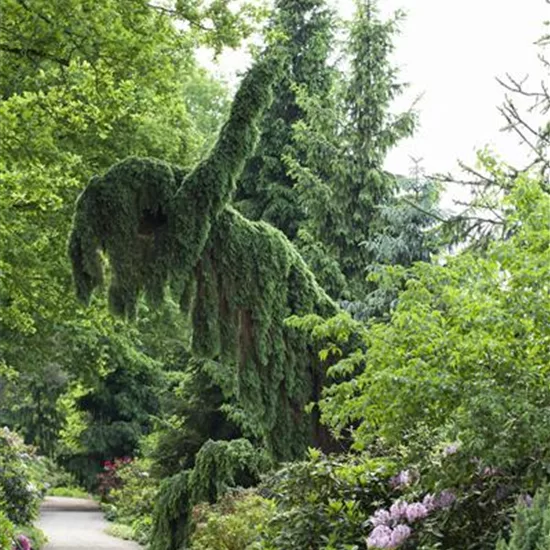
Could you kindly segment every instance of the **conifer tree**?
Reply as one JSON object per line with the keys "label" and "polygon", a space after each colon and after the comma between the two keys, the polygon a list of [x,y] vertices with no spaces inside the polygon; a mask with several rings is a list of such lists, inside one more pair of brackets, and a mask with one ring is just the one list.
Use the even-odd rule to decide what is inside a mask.
{"label": "conifer tree", "polygon": [[112,273],[109,291],[110,306],[115,313],[133,318],[142,291],[153,305],[161,303],[168,282],[179,289],[180,303],[193,328],[192,348],[196,356],[218,361],[229,369],[218,373],[227,401],[228,414],[239,423],[245,433],[268,447],[275,457],[288,458],[300,454],[310,441],[309,424],[303,417],[303,406],[311,399],[315,382],[306,342],[298,340],[284,326],[284,320],[293,314],[334,312],[334,305],[317,283],[298,253],[281,232],[264,223],[251,223],[228,205],[237,179],[254,146],[257,120],[271,99],[270,89],[280,70],[278,57],[271,55],[260,60],[245,77],[234,100],[230,115],[209,155],[187,175],[180,169],[155,159],[130,158],[115,165],[103,176],[94,177],[78,201],[70,247],[78,296],[86,302],[103,279],[100,248],[109,256]]}
{"label": "conifer tree", "polygon": [[294,239],[305,214],[294,188],[296,181],[288,171],[283,159],[288,154],[299,155],[293,148],[293,125],[305,115],[297,99],[297,87],[303,93],[317,98],[321,101],[328,97],[335,71],[329,66],[328,59],[334,40],[335,16],[323,0],[278,0],[277,5],[282,14],[282,24],[286,30],[289,50],[281,79],[274,87],[274,101],[262,119],[260,140],[254,155],[248,161],[238,186],[235,205],[250,219],[263,219],[283,231],[290,239]]}
{"label": "conifer tree", "polygon": [[[301,202],[307,208],[308,216],[302,236],[305,243],[317,242],[317,246],[306,246],[305,256],[310,265],[317,265],[321,273],[314,269],[323,284],[332,288],[333,296],[357,300],[364,292],[366,270],[375,259],[370,248],[363,244],[373,240],[375,234],[385,229],[385,223],[380,214],[380,208],[391,201],[397,188],[396,178],[382,167],[387,154],[401,139],[410,135],[414,128],[415,117],[412,111],[393,116],[390,111],[390,104],[404,89],[390,60],[395,35],[402,15],[398,13],[388,21],[380,20],[375,0],[357,0],[355,17],[350,26],[346,52],[349,69],[333,89],[331,105],[323,106],[313,98],[301,97],[307,114],[305,121],[295,126],[295,139],[306,162],[288,156],[287,161],[290,171],[299,182],[297,187]],[[342,289],[342,275],[346,282],[347,290]]]}
{"label": "conifer tree", "polygon": [[366,267],[372,262],[372,256],[362,243],[369,240],[376,229],[378,207],[391,198],[396,184],[394,177],[383,169],[383,165],[386,155],[401,139],[411,135],[415,121],[409,112],[395,117],[389,113],[391,101],[402,92],[403,86],[398,83],[395,69],[389,61],[400,15],[386,22],[380,21],[375,0],[359,0],[357,4],[357,13],[350,30],[349,51],[351,66],[351,75],[345,90],[345,125],[343,136],[346,148],[343,152],[343,159],[346,163],[344,174],[334,180],[331,204],[333,209],[320,224],[320,237],[337,252],[339,263],[344,274],[351,285],[362,284]]}
{"label": "conifer tree", "polygon": [[143,292],[152,304],[159,304],[169,283],[180,298],[180,305],[192,328],[192,354],[205,360],[211,378],[221,390],[224,401],[220,408],[230,422],[238,426],[241,437],[230,440],[204,441],[186,470],[169,479],[161,490],[153,536],[154,548],[180,548],[188,537],[189,507],[201,499],[215,499],[227,485],[256,478],[258,472],[250,469],[250,457],[259,455],[254,448],[261,447],[269,458],[280,460],[300,457],[316,435],[312,421],[305,414],[305,404],[319,396],[323,373],[317,368],[306,338],[283,323],[291,314],[315,313],[324,316],[336,313],[335,305],[321,288],[295,248],[280,231],[263,222],[250,222],[229,205],[239,177],[256,144],[258,121],[270,104],[273,85],[279,80],[285,58],[285,49],[269,49],[246,74],[234,99],[229,116],[208,156],[189,172],[156,159],[129,158],[111,167],[104,175],[94,177],[78,201],[70,243],[70,251],[78,296],[86,302],[103,280],[101,249],[110,259],[109,302],[115,313],[133,317],[140,296]]}
{"label": "conifer tree", "polygon": [[261,447],[269,457],[279,461],[300,456],[315,439],[314,424],[305,413],[305,405],[319,395],[322,377],[305,337],[283,323],[288,316],[315,313],[322,316],[333,315],[337,309],[283,233],[264,222],[250,222],[229,205],[244,164],[253,152],[258,132],[257,123],[271,101],[272,86],[280,76],[285,50],[272,48],[249,70],[234,98],[230,113],[210,153],[190,172],[156,159],[131,157],[111,167],[104,175],[94,177],[78,200],[70,243],[70,252],[78,295],[86,303],[103,280],[102,250],[110,261],[109,301],[114,313],[133,318],[141,293],[154,305],[162,302],[166,286],[171,285],[192,328],[192,354],[207,361],[210,376],[221,389],[224,401],[220,408],[244,438],[204,443],[194,458],[194,464],[167,484],[161,496],[154,541],[170,540],[166,547],[179,547],[185,539],[188,506],[206,495],[213,500],[226,485],[235,483],[239,472],[252,477],[255,472],[242,471],[255,447]]}

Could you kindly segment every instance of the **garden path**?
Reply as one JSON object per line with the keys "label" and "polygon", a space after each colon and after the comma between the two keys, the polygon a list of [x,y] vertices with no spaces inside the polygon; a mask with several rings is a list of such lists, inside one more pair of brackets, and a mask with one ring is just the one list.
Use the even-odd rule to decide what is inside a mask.
{"label": "garden path", "polygon": [[49,541],[44,550],[139,550],[140,546],[132,542],[124,541],[110,536],[105,533],[107,525],[96,503],[91,500],[67,498],[48,497],[43,504],[38,525],[45,533]]}

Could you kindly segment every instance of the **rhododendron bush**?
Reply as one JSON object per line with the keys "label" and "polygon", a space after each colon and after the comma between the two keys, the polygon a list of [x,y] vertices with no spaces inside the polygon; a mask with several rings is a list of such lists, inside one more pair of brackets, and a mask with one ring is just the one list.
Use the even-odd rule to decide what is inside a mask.
{"label": "rhododendron bush", "polygon": [[158,480],[151,478],[149,473],[150,465],[148,461],[141,459],[132,459],[128,457],[124,457],[105,462],[102,473],[98,475],[99,489],[106,518],[116,523],[119,527],[124,526],[129,537],[141,543],[145,543],[149,540],[152,523],[152,513],[158,490]]}
{"label": "rhododendron bush", "polygon": [[35,457],[32,449],[25,445],[20,437],[6,428],[2,428],[0,432],[0,511],[4,511],[7,517],[14,522],[23,524],[31,522],[36,515],[41,492],[34,478],[33,472],[34,463],[40,459]]}
{"label": "rhododendron bush", "polygon": [[32,527],[32,522],[36,519],[39,503],[44,491],[43,479],[44,467],[42,463],[44,459],[36,455],[33,448],[25,445],[21,437],[7,428],[0,428],[0,550],[28,550],[39,547],[42,537],[40,532]]}
{"label": "rhododendron bush", "polygon": [[[541,178],[524,172],[508,185],[509,192],[500,206],[508,236],[489,243],[485,248],[470,248],[432,264],[419,263],[407,270],[398,267],[388,270],[387,277],[408,280],[388,323],[361,324],[343,313],[327,321],[312,316],[290,322],[326,344],[322,357],[332,363],[328,371],[336,383],[326,388],[320,407],[322,418],[344,442],[349,442],[356,453],[389,458],[403,470],[393,483],[408,488],[409,497],[398,505],[380,507],[365,527],[369,548],[427,548],[472,549],[493,548],[501,529],[507,532],[516,502],[532,494],[548,476],[547,466],[550,455],[550,194]],[[425,501],[417,499],[413,509],[410,498],[443,491],[452,491],[454,503],[446,509],[431,513]]]}

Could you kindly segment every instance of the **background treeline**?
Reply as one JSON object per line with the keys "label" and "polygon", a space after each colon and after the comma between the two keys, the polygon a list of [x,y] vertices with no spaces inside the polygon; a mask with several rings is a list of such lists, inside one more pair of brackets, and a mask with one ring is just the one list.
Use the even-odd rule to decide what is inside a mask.
{"label": "background treeline", "polygon": [[[512,167],[485,151],[479,154],[479,166],[468,172],[472,200],[462,213],[451,215],[439,211],[440,180],[425,177],[419,167],[409,176],[387,173],[383,164],[389,151],[415,131],[417,112],[394,113],[392,103],[405,89],[390,59],[402,14],[383,21],[374,1],[358,0],[353,21],[342,22],[323,0],[280,0],[276,3],[287,37],[274,35],[288,51],[282,79],[275,85],[273,103],[261,122],[259,142],[238,183],[232,205],[249,219],[266,221],[284,233],[341,311],[329,319],[312,315],[288,320],[291,329],[319,353],[317,402],[309,411],[322,431],[310,440],[322,449],[307,451],[308,441],[285,442],[286,464],[257,438],[248,438],[232,415],[239,401],[228,402],[226,386],[233,365],[196,356],[191,349],[192,326],[170,295],[158,310],[140,301],[135,323],[111,317],[100,292],[86,309],[75,298],[66,247],[76,199],[90,178],[129,156],[156,157],[188,169],[206,154],[229,110],[230,92],[197,64],[194,55],[198,46],[234,47],[263,26],[272,32],[266,10],[219,0],[205,5],[181,0],[167,6],[138,0],[2,1],[0,39],[0,424],[18,432],[26,442],[74,476],[67,481],[101,493],[115,532],[162,550],[185,548],[208,550],[409,548],[452,549],[541,548],[549,541],[548,499],[550,320],[550,245],[549,122],[536,129],[525,121],[511,98],[501,108],[511,129],[525,140],[533,162],[526,168]],[[0,522],[30,523],[37,507],[30,495],[25,517],[12,513],[15,485],[0,483]],[[547,88],[529,89],[510,83],[515,92],[532,97],[536,111],[547,115],[550,101]],[[6,431],[0,461],[24,443]]]}

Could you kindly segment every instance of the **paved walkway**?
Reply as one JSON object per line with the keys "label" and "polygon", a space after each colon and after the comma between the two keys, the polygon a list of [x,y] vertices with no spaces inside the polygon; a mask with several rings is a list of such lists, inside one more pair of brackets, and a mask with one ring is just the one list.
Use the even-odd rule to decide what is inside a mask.
{"label": "paved walkway", "polygon": [[112,537],[105,533],[105,529],[108,525],[95,502],[90,500],[53,497],[48,497],[43,504],[38,525],[45,533],[49,541],[44,550],[139,550],[140,548],[137,544]]}

